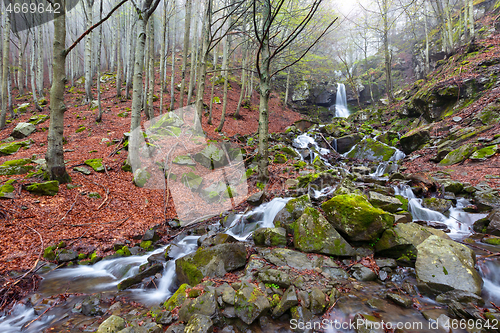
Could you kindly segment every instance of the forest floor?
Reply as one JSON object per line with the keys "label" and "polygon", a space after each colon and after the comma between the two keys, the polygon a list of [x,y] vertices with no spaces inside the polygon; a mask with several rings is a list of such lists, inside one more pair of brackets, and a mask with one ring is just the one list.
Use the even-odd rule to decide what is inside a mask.
{"label": "forest floor", "polygon": [[[120,140],[130,129],[130,111],[127,117],[118,117],[120,113],[131,109],[131,100],[116,98],[115,78],[102,85],[102,106],[105,111],[101,123],[95,121],[97,110],[91,110],[84,102],[84,86],[80,85],[66,89],[65,100],[66,106],[64,136],[67,142],[64,146],[67,169],[76,188],[69,188],[65,185],[60,185],[58,194],[52,197],[35,195],[22,189],[22,185],[35,180],[25,179],[26,175],[10,176],[0,176],[0,184],[9,179],[16,179],[14,199],[0,201],[0,211],[3,216],[0,221],[0,274],[12,271],[21,271],[31,268],[46,247],[64,241],[75,251],[87,253],[97,252],[99,256],[110,254],[114,243],[127,241],[138,242],[147,229],[160,226],[160,233],[167,242],[178,230],[171,230],[165,222],[177,218],[172,196],[166,195],[165,191],[137,187],[132,183],[133,175],[120,169],[128,156],[125,150],[117,151],[119,146],[115,144],[108,145],[113,139]],[[257,133],[259,96],[254,90],[249,108],[241,108],[241,118],[232,117],[239,99],[240,87],[238,83],[230,81],[226,119],[222,134],[214,132],[221,118],[222,104],[213,104],[213,125],[208,125],[205,116],[202,124],[208,139],[216,139]],[[21,149],[14,155],[0,157],[0,164],[8,160],[24,158],[43,159],[47,148],[48,121],[37,126],[37,131],[28,137],[34,142],[28,150]],[[283,106],[281,101],[274,92],[270,97],[269,132],[280,132],[297,120],[301,119],[300,115]],[[0,141],[8,137],[17,123],[26,121],[36,113],[29,95],[15,98],[15,104],[30,103],[27,113],[19,115],[0,132]],[[91,158],[102,158],[108,172],[87,175],[74,171],[73,167]],[[271,166],[270,193],[283,187],[274,181],[285,182],[279,177],[274,177],[283,166]],[[215,94],[222,102],[223,84],[215,85]],[[249,179],[249,195],[257,191],[254,177]],[[170,93],[165,93],[163,101],[166,110],[170,103]],[[154,103],[155,117],[159,114],[159,100]],[[155,95],[160,96],[160,88],[156,77]],[[88,193],[99,193],[101,198],[89,198]],[[205,101],[210,100],[210,85],[208,85]],[[50,114],[48,105],[43,108],[42,114]],[[180,94],[176,89],[176,102]],[[94,99],[98,95],[94,89]],[[84,130],[77,132],[83,126]],[[166,196],[169,202],[165,203]]]}

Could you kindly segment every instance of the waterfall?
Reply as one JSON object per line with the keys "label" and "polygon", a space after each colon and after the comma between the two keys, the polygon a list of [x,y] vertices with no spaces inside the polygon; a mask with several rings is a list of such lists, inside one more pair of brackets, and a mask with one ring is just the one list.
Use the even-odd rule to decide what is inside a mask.
{"label": "waterfall", "polygon": [[347,102],[345,85],[341,83],[338,83],[337,87],[336,100],[335,113],[335,117],[340,117],[345,118],[349,116],[349,111],[347,107]]}

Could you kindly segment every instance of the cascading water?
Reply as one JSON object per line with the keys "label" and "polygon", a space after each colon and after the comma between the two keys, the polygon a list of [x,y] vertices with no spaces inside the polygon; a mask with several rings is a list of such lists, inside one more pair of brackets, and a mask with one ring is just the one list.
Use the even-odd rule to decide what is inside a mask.
{"label": "cascading water", "polygon": [[347,107],[347,101],[345,85],[342,83],[338,83],[337,86],[336,100],[335,111],[335,117],[338,117],[345,118],[349,116],[349,111]]}

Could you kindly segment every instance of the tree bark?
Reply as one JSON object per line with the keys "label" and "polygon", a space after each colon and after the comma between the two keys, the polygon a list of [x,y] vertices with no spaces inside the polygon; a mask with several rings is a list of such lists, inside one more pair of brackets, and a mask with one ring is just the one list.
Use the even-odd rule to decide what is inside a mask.
{"label": "tree bark", "polygon": [[9,70],[10,41],[10,19],[8,14],[4,16],[3,42],[3,46],[2,53],[3,51],[2,62],[2,107],[0,117],[0,128],[4,128],[6,124],[6,117],[8,106],[8,90]]}
{"label": "tree bark", "polygon": [[183,56],[181,74],[180,100],[179,103],[180,103],[179,107],[183,109],[184,97],[184,91],[186,83],[187,57],[188,57],[189,47],[190,30],[191,22],[191,8],[192,0],[186,0],[185,28],[184,33],[184,43]]}
{"label": "tree bark", "polygon": [[[85,49],[84,53],[85,63],[85,84],[86,102],[89,103],[93,100],[92,87],[93,78],[92,65],[92,41],[93,37],[92,32],[86,36],[85,41]],[[86,16],[86,28],[88,29],[92,26],[93,22],[93,8],[94,0],[84,0],[85,10]]]}
{"label": "tree bark", "polygon": [[171,53],[172,51],[171,58],[171,81],[170,102],[169,111],[173,111],[175,107],[175,61],[176,39],[176,31],[177,21],[176,0],[173,0],[173,6],[174,16],[172,22],[173,26],[172,41]]}

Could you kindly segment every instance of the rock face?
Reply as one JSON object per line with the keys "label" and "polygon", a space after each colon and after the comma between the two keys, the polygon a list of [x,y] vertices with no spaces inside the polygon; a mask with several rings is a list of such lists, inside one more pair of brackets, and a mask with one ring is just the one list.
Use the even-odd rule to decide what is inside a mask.
{"label": "rock face", "polygon": [[235,312],[238,317],[244,322],[249,325],[262,314],[267,312],[271,307],[271,306],[265,294],[258,288],[254,286],[249,284],[245,284],[236,292],[235,301]]}
{"label": "rock face", "polygon": [[349,240],[358,241],[374,241],[386,229],[390,228],[394,222],[394,216],[378,208],[373,207],[363,196],[355,194],[350,195],[340,195],[336,196],[322,204],[322,208],[325,213],[328,220],[335,228],[345,234]]}
{"label": "rock face", "polygon": [[305,252],[310,252],[321,253],[329,255],[344,256],[348,256],[355,255],[355,252],[351,245],[345,241],[329,222],[323,217],[319,211],[311,207],[306,207],[303,215],[295,222],[294,233],[294,246],[299,250]]}
{"label": "rock face", "polygon": [[411,131],[405,135],[400,138],[400,142],[403,152],[407,155],[419,149],[424,145],[430,140],[430,133],[428,127],[421,127]]}
{"label": "rock face", "polygon": [[475,255],[473,251],[464,245],[433,235],[428,238],[417,247],[418,253],[417,260],[415,266],[418,280],[424,283],[432,289],[442,292],[446,292],[455,289],[469,291],[480,296],[483,282],[479,274],[474,268],[475,262]]}
{"label": "rock face", "polygon": [[12,137],[19,139],[27,137],[37,130],[36,129],[36,128],[33,124],[29,123],[21,123],[17,124],[12,133]]}
{"label": "rock face", "polygon": [[176,271],[178,279],[180,283],[188,283],[191,285],[196,285],[206,276],[212,277],[217,276],[222,277],[225,273],[245,266],[246,262],[246,249],[244,243],[230,243],[218,245],[208,248],[200,248],[195,252],[176,260]]}
{"label": "rock face", "polygon": [[389,161],[396,151],[396,149],[387,145],[370,138],[367,138],[356,145],[347,155],[347,157],[360,159],[364,159],[372,161]]}

